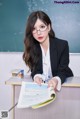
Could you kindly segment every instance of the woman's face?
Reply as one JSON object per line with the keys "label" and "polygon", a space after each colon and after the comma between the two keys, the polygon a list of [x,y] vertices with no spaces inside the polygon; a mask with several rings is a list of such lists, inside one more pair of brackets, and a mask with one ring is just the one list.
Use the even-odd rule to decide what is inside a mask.
{"label": "woman's face", "polygon": [[44,41],[48,39],[50,29],[50,25],[48,25],[48,26],[43,23],[40,19],[37,19],[37,20],[32,31],[33,36],[39,43],[43,43]]}

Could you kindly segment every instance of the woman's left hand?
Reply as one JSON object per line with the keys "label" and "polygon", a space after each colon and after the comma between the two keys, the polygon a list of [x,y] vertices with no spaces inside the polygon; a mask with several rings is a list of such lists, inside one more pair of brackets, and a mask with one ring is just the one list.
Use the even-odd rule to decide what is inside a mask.
{"label": "woman's left hand", "polygon": [[50,87],[54,87],[52,88],[56,91],[57,90],[58,80],[57,79],[53,77],[53,78],[48,81],[48,86]]}

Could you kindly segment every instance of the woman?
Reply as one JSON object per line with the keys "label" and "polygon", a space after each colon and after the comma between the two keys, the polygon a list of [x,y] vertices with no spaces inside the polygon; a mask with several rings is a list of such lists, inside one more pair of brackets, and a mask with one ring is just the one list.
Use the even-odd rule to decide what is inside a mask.
{"label": "woman", "polygon": [[42,82],[47,82],[48,84],[48,86],[54,86],[52,87],[56,90],[60,90],[61,88],[61,84],[64,83],[65,79],[68,77],[73,76],[73,74],[71,70],[68,66],[69,62],[69,51],[68,42],[57,38],[55,36],[54,30],[53,32],[51,21],[47,14],[42,11],[37,11],[32,13],[31,14],[28,19],[27,24],[25,38],[24,42],[25,46],[25,50],[23,56],[24,62],[25,60],[26,65],[28,65],[31,70],[31,75],[34,81],[35,82],[41,85]]}

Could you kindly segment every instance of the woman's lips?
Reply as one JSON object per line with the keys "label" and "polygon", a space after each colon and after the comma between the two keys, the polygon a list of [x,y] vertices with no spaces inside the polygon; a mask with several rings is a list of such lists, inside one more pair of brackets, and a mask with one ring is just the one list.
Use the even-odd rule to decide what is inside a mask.
{"label": "woman's lips", "polygon": [[39,40],[42,40],[44,38],[42,37],[38,37]]}

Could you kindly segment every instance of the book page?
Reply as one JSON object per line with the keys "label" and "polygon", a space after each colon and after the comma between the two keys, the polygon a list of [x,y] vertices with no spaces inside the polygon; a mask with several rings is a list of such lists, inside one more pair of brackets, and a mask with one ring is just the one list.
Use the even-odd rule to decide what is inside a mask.
{"label": "book page", "polygon": [[43,102],[36,105],[32,106],[33,109],[36,109],[47,105],[54,101],[56,97],[56,94],[54,90],[53,91],[53,87],[49,87],[48,90],[48,94],[49,92],[50,98],[49,99]]}
{"label": "book page", "polygon": [[52,98],[49,92],[50,90],[48,88],[48,84],[37,85],[39,84],[32,82],[22,82],[22,85],[20,94],[18,103],[17,107],[20,108],[24,108],[33,106],[39,104],[48,100],[52,99]]}

